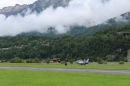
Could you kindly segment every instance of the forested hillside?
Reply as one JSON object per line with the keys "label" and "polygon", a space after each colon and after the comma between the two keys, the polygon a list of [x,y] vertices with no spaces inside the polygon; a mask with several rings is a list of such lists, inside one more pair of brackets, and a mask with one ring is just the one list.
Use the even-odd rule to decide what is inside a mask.
{"label": "forested hillside", "polygon": [[[127,52],[130,48],[130,35],[129,37],[130,26],[128,25],[123,26],[118,28],[110,28],[103,30],[105,31],[100,31],[95,34],[91,37],[76,37],[68,35],[65,35],[61,37],[55,37],[29,36],[24,36],[6,37],[0,37],[0,59],[10,60],[11,59],[15,57],[18,57],[22,59],[36,58],[36,57],[42,60],[42,59],[53,58],[61,58],[62,60],[69,59],[67,60],[76,59],[74,60],[79,59],[89,58],[91,62],[92,61],[96,61],[98,59],[96,58],[101,58],[105,60],[112,61],[126,60]],[[114,58],[110,58],[107,56],[112,55],[114,56]],[[126,32],[127,34],[127,35],[125,34]]]}
{"label": "forested hillside", "polygon": [[[106,28],[115,27],[117,28],[124,25],[129,24],[130,24],[130,12],[126,12],[128,13],[125,13],[117,17],[113,18],[110,19],[101,24],[90,27],[85,29],[81,29],[79,32],[78,34],[78,32],[73,35],[77,36],[93,36],[91,35],[95,34],[95,32],[103,30]],[[81,28],[80,26],[79,28]]]}

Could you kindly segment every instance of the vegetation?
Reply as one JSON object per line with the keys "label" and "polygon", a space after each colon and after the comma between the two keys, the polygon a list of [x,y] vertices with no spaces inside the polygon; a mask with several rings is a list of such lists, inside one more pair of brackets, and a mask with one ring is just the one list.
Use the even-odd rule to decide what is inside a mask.
{"label": "vegetation", "polygon": [[46,61],[47,65],[48,64],[50,63],[50,59],[48,58]]}
{"label": "vegetation", "polygon": [[33,59],[30,58],[26,60],[26,63],[33,63]]}
{"label": "vegetation", "polygon": [[[123,14],[120,16],[121,17],[125,19],[125,23],[124,21],[119,21],[121,20],[117,21],[117,20],[119,17],[118,17],[112,18],[101,24],[87,28],[88,29],[84,28],[86,29],[82,29],[82,27],[74,28],[76,29],[75,32],[76,33],[72,33],[76,36],[90,36],[94,35],[97,31],[101,31],[107,28],[114,27],[119,28],[124,25],[129,24],[130,26],[130,12],[128,12]],[[73,30],[71,31],[73,32]]]}
{"label": "vegetation", "polygon": [[[92,61],[97,61],[97,57],[99,57],[106,61],[126,61],[127,51],[128,50],[130,49],[130,36],[127,36],[122,33],[130,30],[130,26],[129,25],[125,25],[125,26],[117,28],[110,28],[106,29],[103,31],[96,32],[93,37],[76,37],[68,35],[66,35],[59,37],[53,38],[55,37],[51,37],[33,36],[24,36],[6,37],[0,37],[0,59],[3,60],[7,61],[12,59],[15,57],[19,57],[19,58],[24,60],[38,58],[39,60],[46,59],[57,58],[61,58],[62,61],[66,60],[68,61],[72,59],[74,60],[81,59],[85,59],[89,58],[91,62]],[[112,56],[114,57],[109,57]]]}
{"label": "vegetation", "polygon": [[69,61],[71,65],[72,64],[74,63],[74,59],[72,59]]}
{"label": "vegetation", "polygon": [[103,60],[100,58],[98,58],[97,61],[98,64],[103,64]]}
{"label": "vegetation", "polygon": [[119,64],[124,64],[124,61],[120,61]]}
{"label": "vegetation", "polygon": [[18,58],[20,57],[16,57],[10,60],[11,63],[22,63],[23,62],[22,59]]}
{"label": "vegetation", "polygon": [[34,58],[33,63],[40,63],[40,59],[38,58]]}
{"label": "vegetation", "polygon": [[0,75],[1,75],[0,79],[1,83],[0,81],[0,86],[19,86],[17,85],[22,86],[43,86],[41,85],[50,86],[82,86],[80,85],[84,86],[88,85],[93,86],[106,86],[104,85],[111,86],[128,86],[130,85],[129,80],[130,80],[130,76],[126,75],[119,75],[103,74],[96,74],[80,73],[75,73],[59,72],[51,72],[35,71],[27,71],[21,70],[23,71],[13,70],[0,70]]}
{"label": "vegetation", "polygon": [[107,62],[107,64],[99,64],[96,62],[90,63],[84,66],[80,66],[80,65],[73,63],[75,64],[71,64],[68,62],[67,64],[69,65],[66,67],[65,64],[67,62],[63,61],[60,63],[52,63],[48,64],[44,63],[26,63],[28,64],[24,63],[19,63],[21,64],[17,63],[12,63],[14,64],[10,63],[0,63],[0,67],[4,67],[2,66],[6,67],[10,67],[8,66],[15,67],[26,67],[39,68],[69,68],[78,69],[76,68],[81,69],[97,69],[112,70],[130,70],[130,63],[128,62],[124,62],[124,64],[123,65],[119,65],[119,62]]}

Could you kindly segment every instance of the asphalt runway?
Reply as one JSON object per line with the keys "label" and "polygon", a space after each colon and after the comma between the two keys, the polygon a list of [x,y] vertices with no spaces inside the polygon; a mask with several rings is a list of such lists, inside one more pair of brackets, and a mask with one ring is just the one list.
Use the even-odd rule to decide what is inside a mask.
{"label": "asphalt runway", "polygon": [[62,68],[39,68],[25,67],[0,67],[1,71],[2,69],[5,70],[27,70],[40,71],[48,71],[61,72],[78,72],[91,73],[105,74],[125,74],[130,75],[130,70],[106,70],[92,69],[76,69]]}

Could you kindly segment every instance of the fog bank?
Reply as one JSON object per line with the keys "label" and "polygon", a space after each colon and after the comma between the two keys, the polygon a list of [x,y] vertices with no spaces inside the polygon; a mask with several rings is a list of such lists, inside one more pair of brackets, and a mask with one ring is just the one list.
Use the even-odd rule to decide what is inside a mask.
{"label": "fog bank", "polygon": [[111,0],[104,3],[102,3],[102,0],[72,0],[69,4],[69,6],[64,8],[62,7],[58,7],[57,9],[53,9],[53,7],[50,7],[38,15],[34,13],[32,14],[28,14],[24,17],[23,17],[19,15],[15,16],[11,16],[7,18],[3,15],[0,15],[0,36],[11,35],[13,36],[18,34],[22,32],[37,31],[46,33],[49,27],[54,27],[57,32],[58,33],[63,34],[61,33],[65,33],[70,30],[69,26],[74,26],[76,25],[89,27],[90,26],[96,25],[101,23],[111,18],[116,17],[126,12],[130,11],[130,4],[129,6],[130,0]]}

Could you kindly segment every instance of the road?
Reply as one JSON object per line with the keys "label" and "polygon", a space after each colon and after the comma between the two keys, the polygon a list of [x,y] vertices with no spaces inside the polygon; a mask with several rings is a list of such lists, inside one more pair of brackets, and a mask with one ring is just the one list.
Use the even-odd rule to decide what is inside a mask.
{"label": "road", "polygon": [[39,68],[25,67],[0,67],[0,69],[11,70],[29,70],[42,71],[48,71],[61,72],[80,72],[89,73],[93,73],[106,74],[125,74],[130,75],[130,70],[105,70],[91,69],[74,69],[60,68]]}

